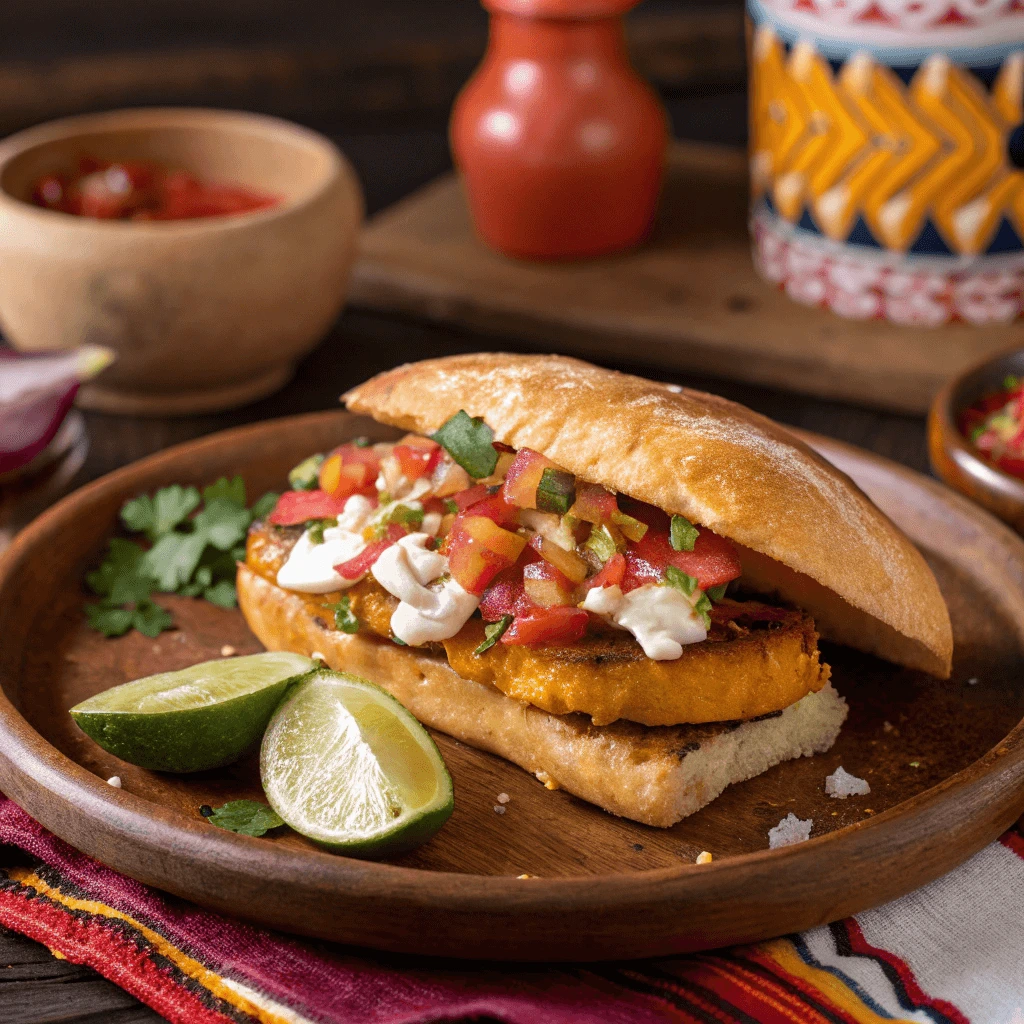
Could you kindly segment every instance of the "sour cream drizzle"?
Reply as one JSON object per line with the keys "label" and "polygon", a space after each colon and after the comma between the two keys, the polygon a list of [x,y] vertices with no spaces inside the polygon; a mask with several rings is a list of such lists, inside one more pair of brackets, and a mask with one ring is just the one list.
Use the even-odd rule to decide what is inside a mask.
{"label": "sour cream drizzle", "polygon": [[447,572],[448,564],[444,556],[425,547],[429,538],[426,533],[414,533],[404,537],[381,554],[370,571],[383,588],[401,600],[390,621],[392,633],[399,639],[411,646],[448,639],[458,633],[479,605],[480,598],[468,592],[450,576],[441,585],[427,586]]}
{"label": "sour cream drizzle", "polygon": [[[590,589],[581,607],[601,616],[606,621],[631,633],[640,644],[647,656],[653,660],[664,661],[679,659],[684,645],[707,639],[707,631],[694,609],[690,599],[675,587],[659,584],[646,584],[626,594],[617,586]],[[701,593],[698,589],[693,597],[695,601]]]}

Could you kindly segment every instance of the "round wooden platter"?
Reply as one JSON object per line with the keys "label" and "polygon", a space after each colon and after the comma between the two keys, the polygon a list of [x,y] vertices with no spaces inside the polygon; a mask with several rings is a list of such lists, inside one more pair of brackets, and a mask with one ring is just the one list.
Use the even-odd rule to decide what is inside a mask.
{"label": "round wooden platter", "polygon": [[[180,446],[118,471],[69,496],[21,532],[0,565],[0,788],[61,838],[134,878],[211,908],[288,931],[393,951],[470,958],[577,961],[659,955],[753,940],[825,923],[899,896],[953,868],[1005,829],[1024,808],[1024,542],[984,512],[940,485],[872,455],[819,437],[810,439],[823,454],[849,473],[927,554],[949,603],[957,645],[953,678],[942,682],[842,648],[824,645],[835,684],[850,704],[850,716],[833,751],[784,764],[729,790],[705,809],[665,831],[613,817],[562,792],[552,792],[509,763],[437,735],[456,787],[456,811],[446,827],[425,846],[390,863],[361,862],[324,853],[293,832],[255,840],[217,830],[197,813],[201,804],[261,795],[253,761],[205,774],[178,778],[140,770],[107,755],[74,726],[66,709],[93,693],[135,677],[219,656],[225,644],[244,654],[259,649],[239,613],[189,599],[167,599],[179,626],[154,640],[135,634],[109,641],[84,627],[82,575],[99,558],[124,499],[173,482],[202,485],[226,474],[243,473],[251,496],[282,487],[287,469],[306,455],[357,435],[390,436],[384,428],[337,411],[244,427]],[[767,831],[791,811],[814,822],[811,841],[774,852],[767,849]],[[871,782],[871,796],[839,801],[824,795],[823,780],[840,765]],[[711,865],[693,864],[702,849],[715,855]],[[502,791],[512,797],[499,815],[495,798]],[[116,773],[124,782],[120,791],[104,781]]]}

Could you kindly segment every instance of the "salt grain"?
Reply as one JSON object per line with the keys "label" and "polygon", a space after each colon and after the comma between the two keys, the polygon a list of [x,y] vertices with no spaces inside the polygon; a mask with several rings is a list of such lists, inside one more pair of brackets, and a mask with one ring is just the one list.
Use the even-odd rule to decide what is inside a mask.
{"label": "salt grain", "polygon": [[499,815],[504,815],[506,811],[506,806],[499,804],[493,806],[494,812]]}
{"label": "salt grain", "polygon": [[779,824],[768,832],[770,850],[793,845],[806,841],[810,838],[810,832],[813,825],[813,819],[805,820],[798,819],[791,811]]}
{"label": "salt grain", "polygon": [[844,799],[851,796],[860,796],[869,794],[871,790],[868,782],[847,772],[841,765],[834,773],[825,779],[825,791],[831,798]]}
{"label": "salt grain", "polygon": [[119,776],[115,776],[110,777],[107,781],[108,785],[118,789],[122,788],[122,782]]}
{"label": "salt grain", "polygon": [[506,793],[503,792],[498,795],[496,799],[499,804],[507,804],[511,800],[510,796]]}
{"label": "salt grain", "polygon": [[230,657],[236,655],[236,648],[233,646],[228,644],[224,644],[220,650],[221,657]]}

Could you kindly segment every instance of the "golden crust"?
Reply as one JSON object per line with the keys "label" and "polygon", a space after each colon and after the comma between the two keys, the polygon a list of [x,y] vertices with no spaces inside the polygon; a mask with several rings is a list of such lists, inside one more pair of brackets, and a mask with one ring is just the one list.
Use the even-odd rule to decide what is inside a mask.
{"label": "golden crust", "polygon": [[[485,419],[497,439],[516,448],[533,448],[583,479],[632,496],[710,528],[761,556],[759,585],[790,597],[795,586],[801,593],[800,605],[813,615],[824,635],[910,667],[948,678],[951,669],[952,635],[947,609],[929,567],[913,545],[847,476],[771,420],[719,397],[655,383],[564,357],[479,353],[411,363],[375,377],[343,396],[349,409],[410,431],[429,434],[460,409]],[[773,577],[772,562],[790,571]]]}
{"label": "golden crust", "polygon": [[649,726],[744,720],[783,710],[810,693],[822,689],[829,677],[829,667],[819,662],[814,624],[810,617],[793,612],[771,629],[737,630],[726,638],[684,646],[682,657],[671,661],[651,661],[633,639],[623,634],[593,638],[565,648],[496,645],[479,657],[472,652],[484,639],[483,622],[472,619],[457,636],[443,642],[450,666],[464,678],[494,686],[507,695],[558,715],[584,711],[597,726],[623,719]]}

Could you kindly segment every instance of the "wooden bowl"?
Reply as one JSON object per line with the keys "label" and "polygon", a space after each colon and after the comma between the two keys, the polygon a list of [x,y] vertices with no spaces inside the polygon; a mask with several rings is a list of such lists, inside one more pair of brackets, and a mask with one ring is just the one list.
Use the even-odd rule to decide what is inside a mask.
{"label": "wooden bowl", "polygon": [[931,464],[936,474],[948,484],[977,502],[1020,532],[1024,534],[1024,481],[1004,472],[979,456],[967,438],[959,431],[958,422],[964,411],[986,395],[1000,389],[1007,374],[1024,378],[1024,349],[1016,349],[986,360],[950,380],[933,399],[928,418],[928,441]]}
{"label": "wooden bowl", "polygon": [[[90,342],[115,348],[119,358],[98,383],[81,389],[80,404],[118,413],[165,415],[225,409],[266,395],[286,382],[294,365],[329,329],[344,301],[363,208],[361,192],[351,165],[331,142],[315,132],[278,119],[246,113],[192,109],[139,109],[73,117],[20,132],[0,143],[0,327],[8,340],[22,351],[56,350]],[[140,159],[186,169],[207,180],[237,183],[284,197],[276,208],[233,216],[166,222],[102,221],[42,209],[29,202],[32,186],[44,173],[73,168],[85,154],[107,160]]]}

